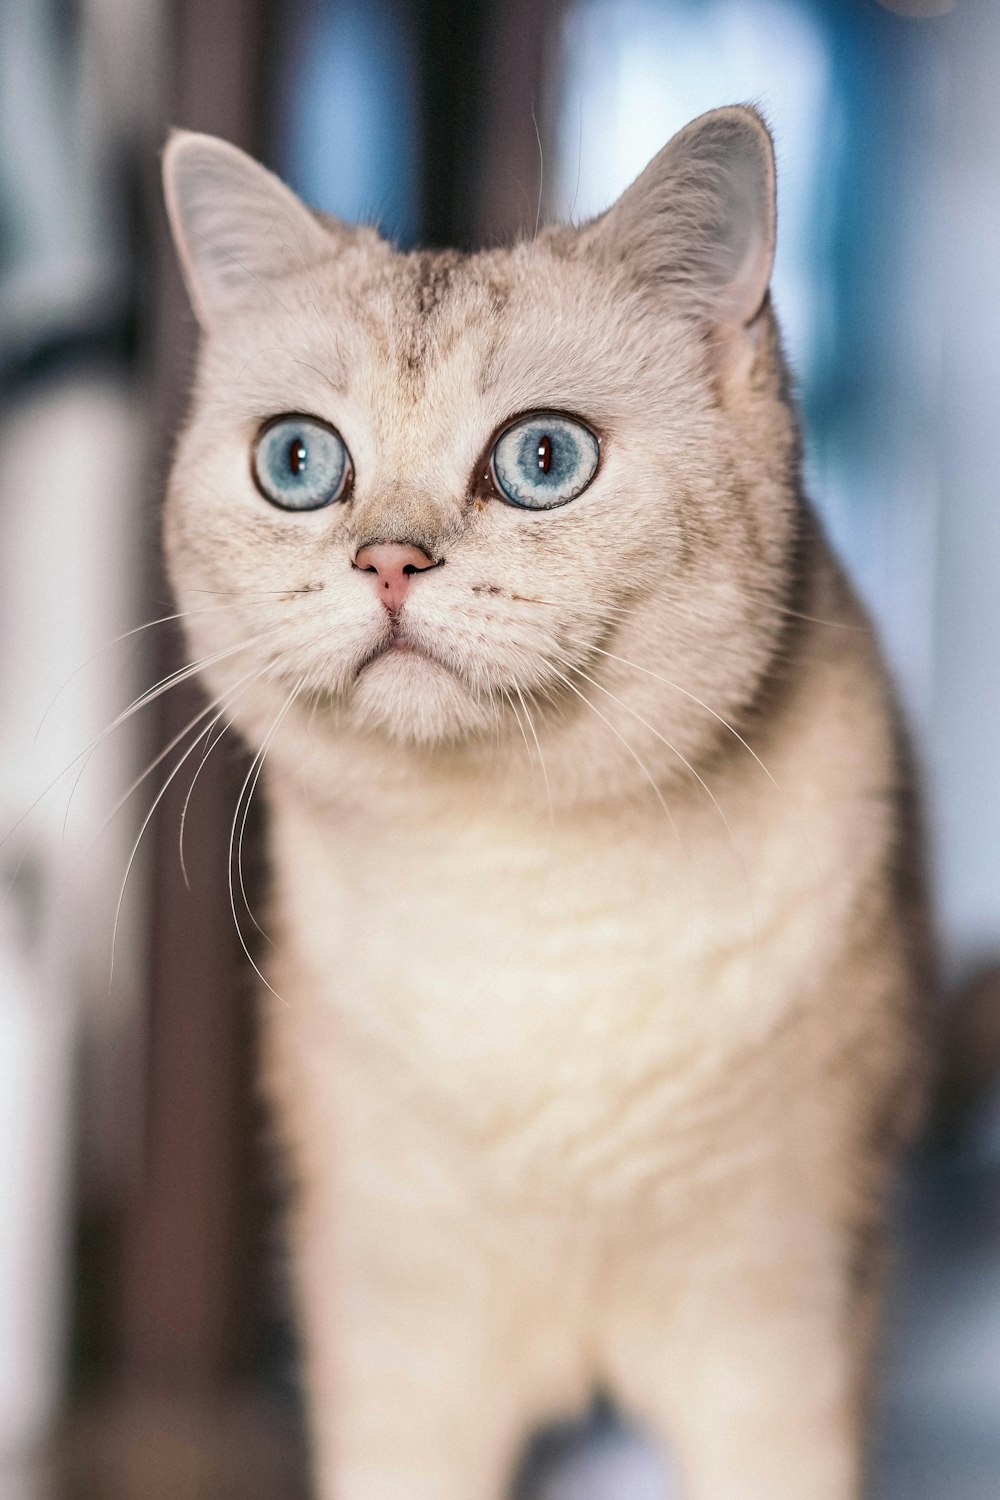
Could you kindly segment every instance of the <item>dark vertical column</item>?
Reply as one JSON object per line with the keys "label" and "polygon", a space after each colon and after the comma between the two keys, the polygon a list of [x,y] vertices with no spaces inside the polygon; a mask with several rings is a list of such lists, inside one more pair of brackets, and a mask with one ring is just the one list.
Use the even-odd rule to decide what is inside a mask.
{"label": "dark vertical column", "polygon": [[423,107],[423,239],[428,245],[468,248],[533,232],[538,212],[542,172],[541,153],[547,142],[543,92],[562,5],[556,0],[507,0],[503,3],[474,3],[461,0],[412,0],[419,42]]}
{"label": "dark vertical column", "polygon": [[487,65],[485,42],[491,6],[460,0],[412,0],[418,40],[422,103],[423,167],[423,241],[426,245],[468,247],[474,240],[475,175],[483,133],[483,88]]}
{"label": "dark vertical column", "polygon": [[549,150],[554,133],[552,121],[547,118],[549,71],[554,59],[561,4],[556,0],[510,0],[492,8],[483,44],[488,61],[481,84],[478,105],[480,129],[471,203],[477,243],[509,242],[521,236],[533,234],[542,217]]}
{"label": "dark vertical column", "polygon": [[[145,1140],[139,1184],[126,1213],[119,1295],[123,1371],[133,1387],[163,1386],[176,1390],[219,1385],[231,1370],[238,1353],[239,1325],[236,1313],[244,1253],[248,1132],[252,998],[234,934],[226,881],[229,827],[239,787],[230,740],[206,761],[186,824],[185,842],[192,889],[184,888],[176,847],[180,810],[190,777],[180,774],[158,813],[151,940]],[[266,0],[172,0],[164,8],[173,71],[167,106],[169,123],[216,133],[253,151],[257,145]],[[156,210],[153,371],[161,452],[165,453],[183,406],[195,332],[160,213]],[[155,742],[166,744],[202,705],[196,688],[178,688],[165,695]],[[157,665],[162,676],[182,660],[177,642]]]}

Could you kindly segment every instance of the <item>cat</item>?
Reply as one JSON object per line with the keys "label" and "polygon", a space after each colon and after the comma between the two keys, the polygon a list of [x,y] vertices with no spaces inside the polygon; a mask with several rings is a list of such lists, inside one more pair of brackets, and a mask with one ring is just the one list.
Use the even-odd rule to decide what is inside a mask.
{"label": "cat", "polygon": [[769,290],[775,235],[775,173],[771,135],[756,110],[738,105],[703,115],[677,134],[605,214],[477,254],[398,252],[374,231],[320,217],[249,156],[212,137],[175,132],[164,153],[168,216],[202,336],[193,396],[169,481],[164,534],[172,584],[216,711],[236,724],[264,767],[273,887],[264,1004],[265,1079],[295,1190],[289,1226],[320,1500],[498,1500],[528,1433],[606,1392],[677,1459],[687,1500],[851,1500],[860,1493],[881,1284],[887,1191],[923,1108],[932,966],[904,737],[872,631],[801,492],[800,437]]}

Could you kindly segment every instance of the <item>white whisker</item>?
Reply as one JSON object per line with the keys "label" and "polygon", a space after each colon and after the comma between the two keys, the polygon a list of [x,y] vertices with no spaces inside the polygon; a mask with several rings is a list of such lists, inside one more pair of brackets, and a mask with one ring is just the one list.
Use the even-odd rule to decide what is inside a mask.
{"label": "white whisker", "polygon": [[[581,641],[575,643],[662,683],[696,704],[720,724],[745,749],[778,794],[790,801],[794,810],[796,805],[788,796],[757,752],[732,724],[698,696],[663,675],[614,653]],[[800,815],[800,831],[806,850],[817,872],[821,867],[811,836]]]}
{"label": "white whisker", "polygon": [[[606,657],[654,679],[675,690],[699,706],[725,728],[743,747],[757,764],[776,790],[781,791],[770,771],[743,736],[722,716],[696,695],[659,673],[630,661],[623,657],[600,647],[587,644],[587,649]],[[584,641],[574,643],[584,645]]]}
{"label": "white whisker", "polygon": [[[278,627],[272,627],[269,631],[176,670],[134,700],[113,721],[81,754],[84,758],[70,791],[63,819],[63,835],[65,835],[69,815],[76,790],[93,756],[110,734],[143,708],[160,697],[171,688],[191,679],[201,673],[206,667],[214,665],[243,650],[248,649],[274,633]],[[72,767],[81,756],[77,756],[45,791],[50,790]]]}
{"label": "white whisker", "polygon": [[158,806],[180,770],[206,734],[211,731],[211,723],[197,735],[178,760],[158,792],[142,823],[128,859],[117,902],[113,927],[109,976],[109,990],[113,984],[117,935],[124,898],[129,876],[138,852],[144,834]]}
{"label": "white whisker", "polygon": [[[227,691],[209,702],[181,729],[132,782],[103,821],[95,837],[100,836],[142,783],[184,739],[199,723],[223,703],[224,699],[229,695]],[[259,675],[258,668],[242,677],[235,686],[238,687],[252,677]],[[213,729],[221,716],[220,712],[208,727],[209,732]]]}
{"label": "white whisker", "polygon": [[550,820],[554,820],[554,809],[549,780],[539,738],[528,706],[521,689],[517,682],[513,680],[512,685],[525,714],[531,735],[534,741],[545,787],[549,810]]}
{"label": "white whisker", "polygon": [[[234,852],[240,862],[239,873],[241,892],[251,919],[265,937],[250,909],[243,881],[241,858],[243,833],[251,799],[268,749],[287,713],[308,679],[303,675],[289,694],[271,726],[259,750],[255,756],[239,793],[230,832],[228,871],[228,885],[231,911],[238,938],[245,955],[260,980],[281,1004],[287,1004],[269,982],[254,959],[244,938],[236,906],[233,878]],[[243,798],[252,777],[254,777],[247,800],[240,836],[240,849],[236,851],[236,827]]]}
{"label": "white whisker", "polygon": [[36,742],[46,721],[62,694],[85,669],[102,655],[116,646],[156,626],[178,621],[198,615],[226,611],[236,607],[231,605],[216,605],[193,611],[187,610],[177,611],[146,622],[131,629],[106,642],[78,665],[60,685],[42,716],[36,729],[34,738]]}
{"label": "white whisker", "polygon": [[71,790],[63,823],[64,832],[73,795],[90,759],[110,735],[135,714],[174,687],[196,675],[207,666],[213,665],[254,645],[274,633],[273,629],[258,636],[186,666],[170,674],[150,689],[146,690],[121,711],[106,728],[78,752],[42,790],[0,838],[1,848],[40,804],[69,773],[82,761],[82,765]]}
{"label": "white whisker", "polygon": [[684,845],[672,813],[664,798],[661,790],[647,767],[633,747],[606,716],[581,692],[569,678],[553,667],[553,672],[565,686],[581,700],[608,728],[620,742],[636,763],[651,786],[670,824],[679,847],[684,851]]}
{"label": "white whisker", "polygon": [[730,822],[717,798],[702,776],[687,758],[659,731],[634,709],[591,676],[577,667],[577,674],[588,681],[622,708],[666,746],[677,758],[702,788],[714,807],[726,831],[732,852],[741,869],[745,881],[750,905],[751,927],[756,943],[756,911],[749,868],[739,848]]}
{"label": "white whisker", "polygon": [[186,889],[191,890],[184,849],[184,838],[188,811],[197,781],[212,751],[221,741],[232,726],[232,717],[224,721],[220,730],[216,731],[219,722],[232,708],[234,703],[257,684],[267,672],[266,667],[249,674],[236,685],[239,690],[230,696],[210,727],[201,758],[186,793],[180,816],[178,834],[178,852],[182,875]]}
{"label": "white whisker", "polygon": [[544,184],[544,157],[540,132],[534,107],[532,107],[531,115],[535,131],[539,154],[539,181],[536,214],[533,241],[537,241],[540,225]]}
{"label": "white whisker", "polygon": [[533,762],[533,756],[525,727],[517,708],[509,692],[504,686],[500,690],[512,711],[519,728],[524,744],[529,763]]}

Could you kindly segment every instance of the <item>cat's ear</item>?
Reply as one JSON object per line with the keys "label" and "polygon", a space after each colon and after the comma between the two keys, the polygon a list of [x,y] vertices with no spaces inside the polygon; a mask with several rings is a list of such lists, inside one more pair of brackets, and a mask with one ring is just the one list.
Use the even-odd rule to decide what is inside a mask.
{"label": "cat's ear", "polygon": [[775,170],[772,138],[761,116],[750,106],[734,106],[709,112],[687,125],[665,146],[611,208],[583,234],[626,265],[645,285],[668,284],[678,289],[693,309],[720,328],[748,325],[761,308],[771,275],[776,231]]}
{"label": "cat's ear", "polygon": [[213,136],[175,130],[168,141],[163,158],[164,189],[169,220],[192,304],[202,328],[210,329],[233,312],[272,299],[274,282],[315,262],[330,252],[330,235],[299,199],[274,175],[236,147]]}

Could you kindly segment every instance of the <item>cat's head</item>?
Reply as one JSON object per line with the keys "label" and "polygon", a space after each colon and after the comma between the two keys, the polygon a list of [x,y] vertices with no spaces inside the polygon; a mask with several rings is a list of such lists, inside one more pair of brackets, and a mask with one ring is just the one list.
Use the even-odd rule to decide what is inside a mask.
{"label": "cat's head", "polygon": [[228,143],[180,132],[168,144],[164,168],[170,220],[202,335],[194,398],[170,480],[166,530],[170,572],[192,643],[220,705],[260,745],[274,726],[377,755],[471,757],[524,770],[529,753],[552,759],[579,789],[684,775],[752,699],[777,647],[796,543],[797,441],[768,294],[775,228],[773,151],[767,129],[751,108],[717,110],[683,129],[603,216],[580,227],[552,227],[511,248],[474,254],[398,253],[373,231],[318,218],[273,176]]}

